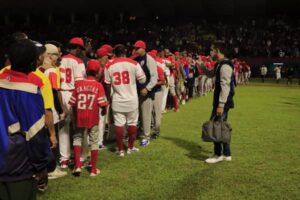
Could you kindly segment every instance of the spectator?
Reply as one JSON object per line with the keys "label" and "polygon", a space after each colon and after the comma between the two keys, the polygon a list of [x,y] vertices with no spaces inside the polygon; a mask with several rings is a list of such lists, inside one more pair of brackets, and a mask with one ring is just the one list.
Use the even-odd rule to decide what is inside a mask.
{"label": "spectator", "polygon": [[276,66],[274,69],[275,74],[276,78],[276,80],[277,84],[278,84],[281,78],[281,68],[283,67],[279,66]]}
{"label": "spectator", "polygon": [[134,47],[136,51],[137,56],[136,60],[141,66],[146,76],[146,82],[143,84],[138,84],[138,88],[140,95],[140,103],[142,116],[143,132],[143,138],[141,142],[141,146],[146,146],[150,144],[151,119],[153,107],[153,102],[155,93],[152,91],[155,86],[157,83],[158,78],[157,71],[157,66],[156,62],[151,56],[146,53],[146,43],[140,40],[134,44]]}
{"label": "spectator", "polygon": [[[38,53],[34,44],[29,39],[23,39],[13,44],[9,51],[9,57],[11,64],[11,70],[6,70],[0,76],[0,98],[2,103],[0,105],[0,130],[1,142],[0,161],[0,199],[7,200],[29,200],[36,199],[37,185],[41,188],[47,188],[48,177],[47,172],[48,158],[51,153],[49,140],[45,126],[45,121],[43,101],[40,91],[37,86],[32,84],[27,75],[33,70],[38,57]],[[14,89],[16,86],[18,89]]]}
{"label": "spectator", "polygon": [[265,81],[265,80],[267,73],[268,70],[265,64],[263,64],[260,68],[261,77],[263,84]]}
{"label": "spectator", "polygon": [[[212,46],[211,51],[211,55],[213,59],[219,61],[216,65],[215,74],[216,79],[215,80],[215,87],[213,101],[213,107],[211,116],[211,120],[219,120],[216,118],[221,118],[225,121],[227,121],[228,113],[230,109],[234,108],[234,103],[233,99],[235,91],[235,80],[233,72],[234,68],[233,64],[225,56],[226,46],[225,48],[225,43],[220,41],[221,42],[215,42]],[[216,163],[224,160],[226,161],[230,161],[232,160],[230,147],[230,143],[214,143],[214,156],[205,160],[205,162],[210,163]]]}

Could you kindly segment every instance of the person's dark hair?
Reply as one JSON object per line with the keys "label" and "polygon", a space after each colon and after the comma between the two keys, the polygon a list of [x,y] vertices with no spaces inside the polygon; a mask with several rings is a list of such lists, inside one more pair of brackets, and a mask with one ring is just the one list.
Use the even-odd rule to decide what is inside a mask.
{"label": "person's dark hair", "polygon": [[28,36],[23,32],[17,32],[13,33],[11,37],[12,37],[12,42],[13,42],[24,39],[28,39]]}
{"label": "person's dark hair", "polygon": [[92,71],[88,71],[86,72],[87,76],[91,76],[96,77],[98,73],[99,72]]}
{"label": "person's dark hair", "polygon": [[92,39],[88,37],[83,37],[84,45],[87,46],[88,44],[92,44]]}
{"label": "person's dark hair", "polygon": [[227,55],[227,50],[226,45],[224,41],[216,41],[213,43],[213,47],[216,49],[217,49],[223,54]]}
{"label": "person's dark hair", "polygon": [[81,49],[83,48],[79,45],[75,44],[69,44],[68,47],[70,50],[77,49]]}
{"label": "person's dark hair", "polygon": [[27,39],[22,39],[13,43],[9,48],[8,54],[11,64],[11,68],[12,70],[21,72],[26,73],[26,74],[31,72],[35,69],[37,60],[39,55],[38,56],[38,51],[35,45],[31,40]]}
{"label": "person's dark hair", "polygon": [[116,57],[121,57],[126,55],[126,49],[124,45],[120,44],[119,44],[115,46],[113,50],[113,55],[114,53]]}

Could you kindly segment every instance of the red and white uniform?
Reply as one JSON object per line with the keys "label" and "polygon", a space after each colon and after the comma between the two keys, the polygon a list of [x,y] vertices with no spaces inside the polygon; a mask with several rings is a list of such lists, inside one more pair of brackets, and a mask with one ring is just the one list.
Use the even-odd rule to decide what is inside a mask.
{"label": "red and white uniform", "polygon": [[69,114],[64,125],[59,131],[59,145],[61,157],[61,161],[68,161],[70,158],[71,153],[70,146],[70,130],[71,116],[70,118],[71,111],[71,107],[69,103],[70,97],[71,99],[72,92],[75,88],[75,82],[79,80],[83,80],[86,76],[86,73],[85,66],[82,60],[70,54],[68,54],[62,58],[61,64],[59,68],[60,68],[61,82],[61,90],[63,103],[67,109],[67,111]]}
{"label": "red and white uniform", "polygon": [[61,79],[61,89],[64,90],[73,90],[75,87],[75,81],[84,79],[86,77],[86,73],[85,66],[82,60],[70,54],[67,55],[62,58],[62,59],[60,67]]}
{"label": "red and white uniform", "polygon": [[89,77],[85,80],[81,80],[76,82],[75,86],[75,90],[73,91],[72,96],[69,102],[69,104],[75,107],[76,115],[76,127],[81,128],[91,128],[99,124],[99,107],[104,107],[108,105],[106,98],[104,89],[101,83],[100,83],[93,77]]}
{"label": "red and white uniform", "polygon": [[136,110],[138,107],[138,96],[137,91],[136,80],[140,80],[145,79],[145,75],[139,63],[135,61],[128,58],[115,58],[112,62],[108,63],[108,64],[105,70],[105,83],[112,85],[113,90],[112,99],[112,110],[119,112],[130,112]]}

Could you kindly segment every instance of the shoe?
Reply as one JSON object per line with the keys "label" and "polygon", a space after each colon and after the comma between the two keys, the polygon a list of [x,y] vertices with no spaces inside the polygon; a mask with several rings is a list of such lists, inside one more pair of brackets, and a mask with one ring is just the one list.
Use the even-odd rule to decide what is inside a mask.
{"label": "shoe", "polygon": [[167,113],[167,112],[168,111],[164,110],[161,112],[162,114]]}
{"label": "shoe", "polygon": [[81,172],[81,168],[79,167],[78,167],[74,169],[72,173],[74,176],[80,176]]}
{"label": "shoe", "polygon": [[232,157],[230,156],[223,156],[223,160],[226,161],[232,161]]}
{"label": "shoe", "polygon": [[182,105],[185,105],[186,103],[186,101],[184,100],[182,100]]}
{"label": "shoe", "polygon": [[125,152],[123,150],[121,151],[117,151],[117,155],[120,157],[124,157],[125,156]]}
{"label": "shoe", "polygon": [[205,160],[206,163],[212,164],[217,163],[223,161],[223,156],[221,155],[222,156],[215,155],[214,156]]}
{"label": "shoe", "polygon": [[64,161],[60,161],[60,167],[61,169],[65,169],[68,168],[69,162],[69,160],[62,160]]}
{"label": "shoe", "polygon": [[48,179],[54,179],[63,177],[67,175],[67,172],[65,172],[61,170],[58,168],[56,168],[53,172],[49,173],[48,174]]}
{"label": "shoe", "polygon": [[100,169],[96,169],[96,171],[91,171],[90,176],[93,177],[94,177],[100,174]]}
{"label": "shoe", "polygon": [[108,148],[104,145],[99,145],[99,150],[103,150]]}
{"label": "shoe", "polygon": [[139,149],[135,147],[134,147],[131,149],[128,148],[127,153],[127,154],[136,153],[134,152],[139,152]]}
{"label": "shoe", "polygon": [[179,109],[174,109],[174,112],[179,112]]}
{"label": "shoe", "polygon": [[143,139],[141,142],[141,146],[145,147],[149,145],[150,143],[150,141],[146,139]]}

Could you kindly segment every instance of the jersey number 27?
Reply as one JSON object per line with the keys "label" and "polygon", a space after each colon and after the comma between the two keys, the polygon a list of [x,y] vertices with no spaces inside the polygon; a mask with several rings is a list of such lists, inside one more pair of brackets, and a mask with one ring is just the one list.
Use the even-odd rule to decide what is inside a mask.
{"label": "jersey number 27", "polygon": [[78,97],[78,101],[77,108],[81,110],[87,110],[85,109],[92,110],[93,108],[94,101],[95,99],[95,95],[93,94],[79,94]]}

